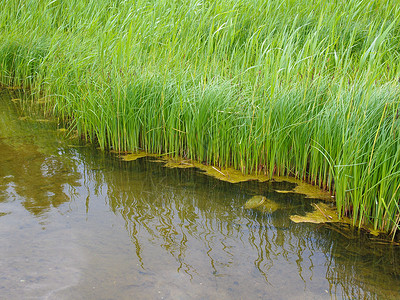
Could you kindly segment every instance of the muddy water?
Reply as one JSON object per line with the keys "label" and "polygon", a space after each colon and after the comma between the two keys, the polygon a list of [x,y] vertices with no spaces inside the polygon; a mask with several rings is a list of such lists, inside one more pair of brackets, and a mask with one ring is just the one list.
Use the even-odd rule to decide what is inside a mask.
{"label": "muddy water", "polygon": [[[0,102],[0,299],[217,299],[350,299],[358,298],[395,299],[400,297],[400,249],[396,246],[385,245],[364,234],[339,225],[295,224],[288,219],[291,214],[301,214],[312,209],[310,200],[299,194],[274,192],[293,189],[292,183],[265,183],[249,182],[237,184],[221,182],[194,169],[179,170],[166,168],[148,158],[126,163],[110,154],[74,143],[55,130],[56,124],[21,117],[12,101],[3,93]],[[264,195],[279,205],[272,211],[258,211],[244,208],[244,204],[254,195]]]}

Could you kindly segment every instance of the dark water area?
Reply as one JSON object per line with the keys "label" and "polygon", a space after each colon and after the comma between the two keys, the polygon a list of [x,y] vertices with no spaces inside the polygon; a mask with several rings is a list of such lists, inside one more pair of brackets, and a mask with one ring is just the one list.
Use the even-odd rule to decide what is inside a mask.
{"label": "dark water area", "polygon": [[[11,99],[16,96],[3,92],[0,104],[0,299],[280,299],[400,299],[400,248],[343,225],[295,224],[288,217],[293,214],[302,214],[312,210],[311,202],[319,202],[294,193],[277,194],[276,190],[291,190],[294,184],[282,182],[247,182],[235,184],[219,181],[195,169],[170,169],[150,158],[129,162],[121,161],[116,155],[103,152],[64,137],[64,133],[56,130],[57,123],[37,121],[22,116]],[[277,203],[280,208],[271,212],[262,212],[244,208],[244,204],[254,195],[263,195]]]}

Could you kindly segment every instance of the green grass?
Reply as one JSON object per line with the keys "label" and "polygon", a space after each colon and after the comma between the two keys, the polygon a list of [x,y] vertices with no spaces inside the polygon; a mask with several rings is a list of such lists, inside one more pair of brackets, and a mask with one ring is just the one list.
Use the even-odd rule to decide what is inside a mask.
{"label": "green grass", "polygon": [[352,215],[355,224],[372,223],[376,228],[391,231],[394,236],[399,227],[400,169],[400,105],[399,101],[400,8],[394,1],[312,1],[251,1],[237,0],[215,1],[125,1],[87,0],[19,1],[0,0],[0,83],[7,86],[29,87],[35,101],[46,99],[46,112],[57,116],[90,141],[98,143],[103,149],[130,150],[142,149],[157,153],[168,153],[202,161],[218,166],[232,166],[245,172],[264,172],[270,175],[293,175],[330,190],[335,194],[339,213]]}

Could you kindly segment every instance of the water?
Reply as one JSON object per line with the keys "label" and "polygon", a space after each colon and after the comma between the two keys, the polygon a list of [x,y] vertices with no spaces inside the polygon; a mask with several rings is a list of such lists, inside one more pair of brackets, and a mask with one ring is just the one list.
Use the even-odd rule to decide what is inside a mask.
{"label": "water", "polygon": [[[339,299],[358,298],[395,299],[400,297],[400,250],[398,246],[385,244],[364,234],[340,225],[295,224],[288,219],[290,215],[312,210],[311,201],[298,194],[280,194],[274,190],[292,190],[294,183],[269,183],[249,182],[234,184],[219,181],[194,169],[170,169],[150,159],[142,159],[132,162],[123,162],[117,157],[63,138],[63,134],[55,130],[56,124],[20,118],[14,104],[7,95],[3,95],[0,108],[0,299],[222,299]],[[244,203],[254,195],[264,195],[278,203],[280,208],[272,213],[243,209]]]}

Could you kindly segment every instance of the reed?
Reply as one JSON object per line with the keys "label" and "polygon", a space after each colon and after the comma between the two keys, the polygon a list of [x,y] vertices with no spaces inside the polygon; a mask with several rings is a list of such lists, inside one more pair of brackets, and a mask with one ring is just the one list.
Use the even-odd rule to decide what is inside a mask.
{"label": "reed", "polygon": [[293,175],[330,190],[335,194],[339,213],[352,215],[355,225],[371,223],[377,228],[395,233],[399,227],[400,167],[399,127],[400,123],[399,81],[400,7],[393,1],[378,0],[314,1],[258,1],[229,0],[223,1],[162,1],[60,0],[16,1],[0,0],[0,83],[4,85],[29,88],[36,102],[45,102],[45,112],[57,116],[80,134],[101,147],[123,151],[141,149],[151,152],[177,155],[219,166],[232,166],[246,172],[264,172],[270,175]]}

